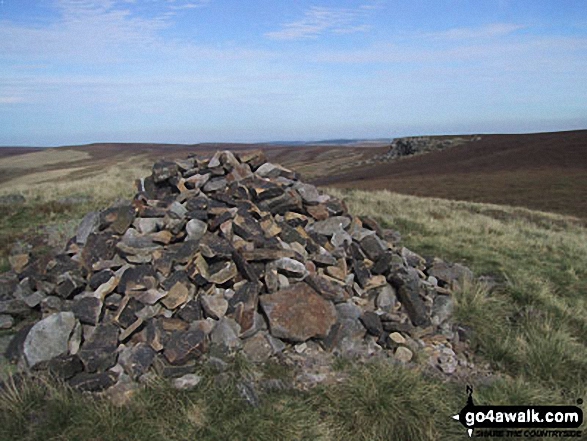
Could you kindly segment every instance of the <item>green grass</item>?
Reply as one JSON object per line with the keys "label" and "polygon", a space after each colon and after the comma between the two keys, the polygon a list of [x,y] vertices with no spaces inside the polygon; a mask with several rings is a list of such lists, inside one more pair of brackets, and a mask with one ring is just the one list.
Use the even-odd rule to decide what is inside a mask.
{"label": "green grass", "polygon": [[[578,398],[587,398],[587,230],[572,218],[500,206],[410,197],[385,192],[331,191],[345,199],[352,214],[373,216],[385,227],[401,231],[404,245],[422,255],[431,255],[467,264],[477,275],[492,274],[500,284],[494,290],[481,283],[464,284],[455,294],[455,319],[470,332],[471,344],[481,362],[489,362],[497,374],[493,380],[475,382],[475,399],[478,404],[574,404]],[[362,366],[339,359],[333,369],[347,374],[348,380],[308,391],[282,390],[260,393],[260,406],[252,407],[239,395],[237,383],[245,378],[277,378],[289,383],[295,372],[276,362],[257,368],[238,356],[222,382],[216,381],[215,373],[202,368],[203,382],[192,392],[177,392],[163,382],[156,382],[137,393],[127,405],[119,407],[109,401],[75,393],[60,383],[30,380],[0,393],[0,440],[210,440],[225,439],[248,440],[349,440],[406,439],[429,440],[465,439],[463,427],[449,418],[465,404],[465,383],[444,381],[386,363],[375,363]],[[70,232],[67,220],[79,220],[89,209],[96,209],[119,196],[127,197],[132,191],[131,182],[114,194],[109,190],[102,199],[92,192],[89,203],[62,207],[48,193],[28,200],[27,205],[0,218],[0,236],[5,256],[13,239],[33,237],[42,225],[53,224],[64,238]],[[71,192],[79,193],[79,187],[72,187]]]}

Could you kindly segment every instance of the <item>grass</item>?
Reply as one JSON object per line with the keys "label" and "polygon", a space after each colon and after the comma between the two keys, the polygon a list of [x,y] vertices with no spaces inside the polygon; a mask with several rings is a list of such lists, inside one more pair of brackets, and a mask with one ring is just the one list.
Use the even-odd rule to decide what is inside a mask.
{"label": "grass", "polygon": [[45,182],[38,182],[27,175],[28,180],[24,183],[10,181],[0,185],[0,195],[9,194],[19,194],[25,197],[25,204],[2,207],[3,214],[0,218],[0,271],[5,271],[9,269],[7,257],[13,244],[19,239],[28,240],[42,236],[56,244],[64,244],[67,239],[73,235],[80,220],[89,211],[103,209],[118,198],[131,198],[135,193],[134,180],[148,175],[148,167],[141,161],[111,167],[99,173],[83,174],[74,179],[70,178],[71,169],[62,171],[55,179]]}
{"label": "grass", "polygon": [[457,303],[456,316],[459,322],[473,330],[473,341],[478,351],[499,371],[548,392],[549,396],[558,396],[561,402],[587,397],[587,299],[584,294],[587,290],[587,230],[572,218],[515,208],[405,196],[386,192],[330,191],[345,198],[351,212],[375,217],[387,228],[401,231],[405,246],[420,253],[463,262],[472,268],[476,274],[490,274],[502,282],[498,289],[492,290],[480,283],[464,285],[455,295]]}
{"label": "grass", "polygon": [[[587,231],[577,219],[510,207],[404,196],[387,192],[327,191],[345,199],[352,214],[373,216],[385,227],[401,231],[405,246],[422,255],[431,255],[467,264],[478,275],[492,275],[499,283],[496,289],[479,282],[463,284],[455,296],[455,319],[471,334],[471,344],[482,361],[488,361],[498,374],[493,380],[475,382],[475,399],[477,404],[573,404],[580,398],[587,400],[587,251]],[[203,380],[194,391],[178,392],[159,380],[141,390],[122,408],[109,401],[81,395],[54,381],[27,379],[0,392],[0,440],[151,440],[207,440],[226,439],[249,440],[339,440],[415,439],[420,440],[465,439],[463,428],[449,418],[465,404],[465,384],[448,382],[384,362],[361,365],[346,361],[337,361],[334,369],[347,373],[348,380],[308,391],[282,390],[260,393],[260,406],[250,406],[239,393],[238,382],[250,378],[275,378],[289,382],[295,373],[278,362],[255,368],[239,357],[221,383],[213,372],[202,369]],[[133,195],[132,178],[147,174],[141,166],[129,171],[120,165],[96,175],[79,177],[74,183],[57,181],[38,186],[26,186],[1,190],[25,194],[28,203],[0,219],[0,233],[5,254],[13,239],[31,236],[49,221],[65,237],[85,212],[108,205],[115,199]],[[57,201],[72,194],[87,196],[86,202],[70,205]]]}

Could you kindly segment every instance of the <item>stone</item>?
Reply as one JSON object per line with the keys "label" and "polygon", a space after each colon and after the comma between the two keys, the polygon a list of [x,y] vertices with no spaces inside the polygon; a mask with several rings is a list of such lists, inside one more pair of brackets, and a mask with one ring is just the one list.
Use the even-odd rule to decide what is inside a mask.
{"label": "stone", "polygon": [[27,296],[22,299],[29,308],[35,308],[40,305],[43,300],[43,299],[47,297],[45,293],[41,291],[36,291],[31,294]]}
{"label": "stone", "polygon": [[199,244],[199,248],[203,256],[209,258],[213,258],[230,259],[232,255],[232,251],[233,249],[231,245],[227,240],[216,235],[210,233],[206,233],[201,239]]}
{"label": "stone", "polygon": [[101,261],[106,261],[110,260],[114,257],[116,250],[115,246],[118,241],[117,236],[110,232],[104,231],[106,232],[95,233],[91,233],[88,237],[85,245],[82,250],[82,262],[87,269],[92,269],[93,265]]}
{"label": "stone", "polygon": [[312,338],[324,338],[336,321],[336,311],[333,304],[322,297],[306,283],[298,283],[285,290],[281,290],[274,294],[262,295],[259,300],[262,308],[269,321],[270,332],[272,336],[295,342],[302,342]]}
{"label": "stone", "polygon": [[108,228],[118,235],[123,235],[132,224],[135,218],[135,209],[130,205],[122,205],[109,208],[100,213],[100,229]]}
{"label": "stone", "polygon": [[442,347],[436,357],[432,357],[436,360],[436,365],[440,370],[446,374],[453,374],[456,370],[458,366],[458,359],[454,351],[450,348],[446,347]]}
{"label": "stone", "polygon": [[335,233],[346,228],[350,225],[351,221],[348,217],[342,216],[334,216],[327,219],[320,221],[314,223],[311,228],[315,233],[330,237]]}
{"label": "stone", "polygon": [[464,281],[469,281],[473,280],[474,276],[471,270],[464,266],[459,264],[449,264],[438,259],[437,258],[430,269],[428,269],[427,274],[436,278],[440,282],[440,286],[446,286],[452,287],[454,283],[461,283]]}
{"label": "stone", "polygon": [[255,170],[259,167],[266,162],[266,156],[262,150],[254,150],[250,151],[238,152],[238,157],[241,162],[249,164],[252,169]]}
{"label": "stone", "polygon": [[346,301],[350,296],[346,289],[341,285],[330,281],[325,277],[313,274],[306,277],[305,281],[317,292],[326,299],[335,303],[340,303]]}
{"label": "stone", "polygon": [[376,261],[381,258],[388,248],[378,236],[374,235],[369,235],[364,237],[360,244],[361,248],[364,252],[367,257],[373,261]]}
{"label": "stone", "polygon": [[135,380],[139,377],[147,372],[153,362],[156,353],[152,348],[145,343],[139,343],[132,347],[124,349],[120,354],[118,361],[120,365],[124,368],[125,373]]}
{"label": "stone", "polygon": [[292,258],[295,256],[295,252],[293,250],[281,249],[276,249],[260,248],[262,249],[244,250],[240,252],[244,259],[248,261],[268,261],[277,260],[283,258]]}
{"label": "stone", "polygon": [[80,276],[76,273],[72,271],[69,271],[57,277],[57,285],[55,288],[55,292],[60,298],[67,299],[81,292],[85,288],[86,284],[85,280]]}
{"label": "stone", "polygon": [[377,296],[375,300],[375,306],[379,309],[386,312],[391,312],[394,308],[396,304],[397,300],[396,295],[394,288],[390,285],[386,283],[383,287],[377,289]]}
{"label": "stone", "polygon": [[413,356],[413,354],[411,350],[403,346],[399,346],[394,354],[394,358],[400,362],[404,364],[408,363],[412,360]]}
{"label": "stone", "polygon": [[16,316],[26,316],[30,314],[30,309],[24,300],[14,299],[4,301],[0,301],[0,314],[6,314]]}
{"label": "stone", "polygon": [[182,390],[192,390],[202,381],[203,377],[196,374],[190,373],[191,374],[186,374],[178,378],[172,379],[172,385],[175,389]]}
{"label": "stone", "polygon": [[29,366],[32,367],[39,363],[67,353],[68,349],[68,341],[76,323],[73,312],[61,312],[56,314],[53,314],[38,322],[31,328],[24,342],[23,351]]}
{"label": "stone", "polygon": [[212,344],[211,351],[214,349],[214,353],[227,354],[241,348],[242,345],[239,337],[240,331],[240,326],[232,319],[224,316],[215,326],[210,335],[210,339]]}
{"label": "stone", "polygon": [[174,162],[162,160],[155,163],[152,168],[152,178],[155,183],[160,183],[165,181],[172,177],[176,176],[179,170],[178,165]]}
{"label": "stone", "polygon": [[271,214],[275,215],[277,214],[282,215],[289,211],[297,212],[302,210],[302,200],[299,194],[295,191],[291,189],[288,189],[280,196],[260,202],[259,206],[262,210],[271,212]]}
{"label": "stone", "polygon": [[221,295],[202,295],[200,299],[202,307],[207,316],[217,320],[223,317],[226,313],[228,309],[229,304],[227,300]]}
{"label": "stone", "polygon": [[438,326],[444,323],[449,320],[453,313],[454,307],[454,301],[451,296],[443,295],[437,295],[434,300],[431,313],[431,320],[433,325]]}
{"label": "stone", "polygon": [[290,277],[299,278],[305,277],[308,273],[307,269],[303,263],[293,259],[289,258],[280,258],[274,262],[276,269],[281,272]]}
{"label": "stone", "polygon": [[293,172],[285,168],[278,165],[266,162],[259,167],[256,171],[256,173],[258,176],[270,178],[276,178],[280,176],[287,177],[292,176]]}
{"label": "stone", "polygon": [[236,164],[230,173],[226,177],[228,183],[237,182],[250,178],[253,176],[250,166],[247,164]]}
{"label": "stone", "polygon": [[196,219],[192,219],[186,223],[186,231],[190,240],[198,240],[203,237],[207,230],[207,223]]}
{"label": "stone", "polygon": [[97,212],[91,212],[86,214],[78,227],[76,234],[76,243],[80,245],[85,245],[90,234],[95,233],[98,231],[100,224],[100,214]]}
{"label": "stone", "polygon": [[177,331],[172,334],[163,353],[167,361],[173,365],[179,365],[200,357],[207,349],[206,334],[200,330],[189,330],[187,331]]}
{"label": "stone", "polygon": [[313,206],[307,206],[306,209],[309,215],[312,216],[315,220],[319,221],[323,221],[329,218],[329,213],[325,205],[321,204]]}
{"label": "stone", "polygon": [[383,329],[382,325],[381,320],[377,314],[373,312],[368,311],[363,313],[360,319],[362,323],[369,333],[375,336],[379,337],[383,333]]}
{"label": "stone", "polygon": [[97,298],[103,301],[103,300],[117,288],[120,279],[116,276],[113,276],[107,281],[99,286],[95,291],[93,295]]}
{"label": "stone", "polygon": [[211,179],[204,185],[203,190],[208,193],[217,192],[225,189],[227,185],[227,181],[225,177],[216,177]]}
{"label": "stone", "polygon": [[155,271],[151,265],[139,265],[138,266],[129,268],[122,274],[118,287],[118,291],[122,294],[128,294],[135,291],[140,291],[154,289],[157,287],[158,283]]}
{"label": "stone", "polygon": [[159,228],[163,226],[163,223],[160,218],[136,218],[133,223],[133,225],[140,233],[144,234],[155,233]]}
{"label": "stone", "polygon": [[117,373],[111,372],[93,373],[81,372],[68,381],[69,385],[75,389],[86,392],[100,392],[111,387],[115,384],[118,377]]}
{"label": "stone", "polygon": [[398,297],[403,306],[406,310],[412,322],[416,326],[425,327],[430,324],[430,320],[426,310],[426,307],[420,295],[421,289],[419,276],[414,268],[408,269],[393,275],[392,279],[394,283],[398,288]]}
{"label": "stone", "polygon": [[4,314],[0,314],[0,329],[4,330],[6,329],[10,329],[13,327],[14,323],[14,318],[10,315]]}
{"label": "stone", "polygon": [[394,332],[389,335],[389,338],[394,344],[399,345],[404,345],[406,344],[406,340],[401,334],[397,332]]}
{"label": "stone", "polygon": [[103,303],[99,298],[93,297],[83,297],[75,300],[72,307],[72,311],[77,319],[84,324],[94,325],[94,326],[98,323],[102,310]]}
{"label": "stone", "polygon": [[28,253],[24,254],[12,254],[8,256],[8,263],[10,263],[10,267],[14,270],[15,273],[19,274],[23,272],[25,268],[29,263],[30,257]]}
{"label": "stone", "polygon": [[255,363],[261,363],[265,362],[268,358],[272,356],[274,352],[273,348],[267,339],[265,333],[258,332],[253,336],[245,340],[243,347],[243,351],[249,360]]}
{"label": "stone", "polygon": [[308,184],[301,183],[297,183],[294,188],[300,195],[305,203],[311,205],[315,205],[319,203],[319,193],[316,187],[312,185]]}
{"label": "stone", "polygon": [[327,337],[324,339],[323,344],[326,350],[333,351],[339,351],[345,355],[354,351],[365,335],[365,328],[357,318],[344,318],[337,321],[330,331]]}
{"label": "stone", "polygon": [[116,349],[118,345],[119,329],[113,324],[99,323],[92,335],[84,342],[78,354],[84,365],[86,372],[106,371],[116,363],[117,356]]}
{"label": "stone", "polygon": [[211,265],[209,268],[209,274],[203,276],[210,282],[219,285],[221,285],[235,278],[238,272],[236,265],[231,260],[226,262],[221,262],[215,265]]}
{"label": "stone", "polygon": [[[53,358],[45,363],[41,363],[43,364],[42,368],[47,370],[52,375],[61,380],[68,380],[83,371],[83,364],[77,355],[60,355],[60,356]],[[37,367],[40,367],[40,363]]]}
{"label": "stone", "polygon": [[417,269],[424,270],[426,266],[426,260],[414,252],[405,247],[401,247],[400,254],[403,258],[409,267],[415,268]]}
{"label": "stone", "polygon": [[336,231],[332,234],[331,241],[332,245],[336,248],[345,248],[351,245],[353,241],[352,237],[344,230],[340,229],[340,230]]}
{"label": "stone", "polygon": [[188,301],[189,293],[189,289],[183,284],[177,281],[169,291],[167,295],[162,298],[161,302],[167,309],[174,310],[184,304]]}

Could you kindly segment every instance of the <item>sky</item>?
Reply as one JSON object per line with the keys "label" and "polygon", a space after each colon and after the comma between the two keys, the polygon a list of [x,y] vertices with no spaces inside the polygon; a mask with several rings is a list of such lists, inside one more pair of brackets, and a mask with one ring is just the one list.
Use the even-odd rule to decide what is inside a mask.
{"label": "sky", "polygon": [[587,0],[358,0],[0,0],[0,145],[56,146],[100,142],[160,142],[164,143],[304,141],[338,138],[389,138],[423,134],[510,133],[587,129]]}

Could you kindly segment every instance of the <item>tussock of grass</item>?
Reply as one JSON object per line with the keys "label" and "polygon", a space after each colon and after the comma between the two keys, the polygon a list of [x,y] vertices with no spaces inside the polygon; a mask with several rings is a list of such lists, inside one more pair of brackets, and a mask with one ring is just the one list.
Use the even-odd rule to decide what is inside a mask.
{"label": "tussock of grass", "polygon": [[353,369],[349,381],[324,390],[323,395],[319,395],[320,407],[335,430],[335,439],[372,440],[424,440],[451,439],[463,434],[460,426],[452,424],[448,415],[463,406],[454,395],[449,393],[446,386],[425,378],[420,372],[408,370],[400,366],[386,363],[373,363]]}

